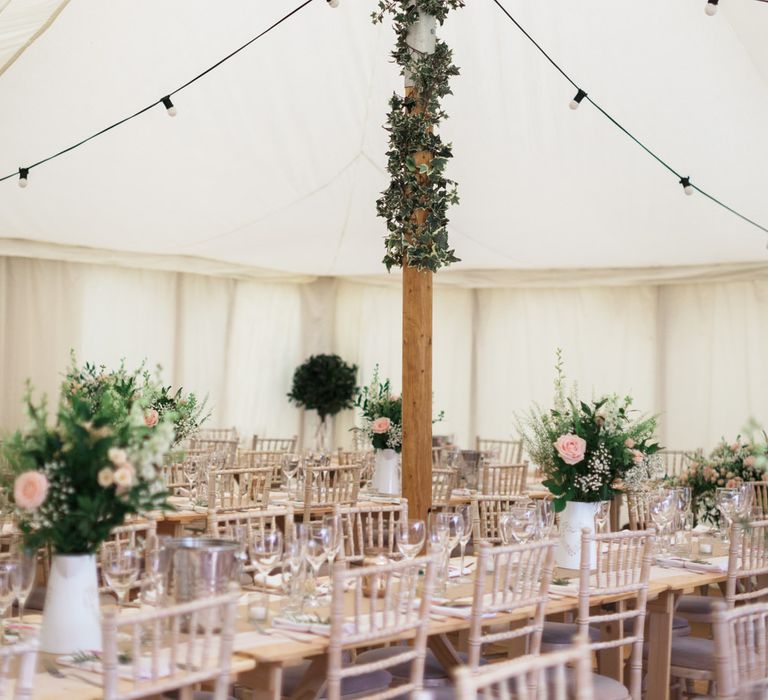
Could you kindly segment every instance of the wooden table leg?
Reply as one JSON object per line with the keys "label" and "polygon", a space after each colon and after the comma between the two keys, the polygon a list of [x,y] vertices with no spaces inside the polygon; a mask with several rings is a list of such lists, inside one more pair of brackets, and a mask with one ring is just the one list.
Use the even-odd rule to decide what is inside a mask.
{"label": "wooden table leg", "polygon": [[328,662],[328,655],[323,655],[314,657],[310,665],[296,689],[291,696],[291,700],[313,700],[318,697],[326,681]]}
{"label": "wooden table leg", "polygon": [[649,651],[647,673],[647,698],[655,700],[669,700],[670,694],[670,679],[672,628],[673,616],[675,605],[675,594],[671,591],[667,591],[660,594],[657,599],[648,603],[649,625],[648,630],[648,643]]}
{"label": "wooden table leg", "polygon": [[251,690],[253,700],[280,700],[281,696],[282,676],[282,667],[276,664],[259,664],[255,669],[245,672],[239,674],[237,678],[237,684],[245,686]]}
{"label": "wooden table leg", "polygon": [[433,635],[428,638],[428,646],[444,669],[449,672],[455,667],[463,663],[461,659],[445,634]]}
{"label": "wooden table leg", "polygon": [[617,493],[613,498],[611,504],[609,518],[609,524],[611,532],[618,532],[620,528],[620,517],[623,500],[623,493]]}

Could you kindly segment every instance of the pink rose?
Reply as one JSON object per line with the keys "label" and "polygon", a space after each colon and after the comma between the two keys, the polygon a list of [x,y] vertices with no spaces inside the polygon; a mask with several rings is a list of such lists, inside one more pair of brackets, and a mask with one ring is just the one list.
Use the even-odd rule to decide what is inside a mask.
{"label": "pink rose", "polygon": [[566,434],[559,437],[555,443],[553,443],[561,459],[567,464],[574,465],[580,462],[584,459],[586,448],[586,441],[581,437],[571,434]]}
{"label": "pink rose", "polygon": [[734,488],[737,486],[737,482],[735,479],[731,479],[726,482],[726,488]]}
{"label": "pink rose", "polygon": [[754,467],[756,463],[756,456],[752,455],[750,455],[744,459],[743,463],[745,467]]}
{"label": "pink rose", "polygon": [[731,444],[730,449],[735,453],[739,451],[740,447],[739,443],[735,443],[737,442]]}
{"label": "pink rose", "polygon": [[376,434],[382,434],[386,433],[390,430],[391,426],[391,422],[390,418],[386,417],[380,417],[375,419],[372,423],[371,428],[372,432]]}
{"label": "pink rose", "polygon": [[145,413],[144,420],[147,427],[152,427],[156,426],[159,420],[159,412],[155,409],[150,409]]}
{"label": "pink rose", "polygon": [[643,462],[645,456],[640,450],[634,449],[632,450],[631,450],[635,464],[639,464]]}
{"label": "pink rose", "polygon": [[24,510],[35,510],[44,502],[48,492],[49,484],[46,477],[43,473],[36,471],[29,471],[21,474],[16,478],[14,485],[14,499],[17,506]]}
{"label": "pink rose", "polygon": [[635,441],[630,437],[628,437],[624,442],[625,446],[630,449],[634,448],[635,444]]}

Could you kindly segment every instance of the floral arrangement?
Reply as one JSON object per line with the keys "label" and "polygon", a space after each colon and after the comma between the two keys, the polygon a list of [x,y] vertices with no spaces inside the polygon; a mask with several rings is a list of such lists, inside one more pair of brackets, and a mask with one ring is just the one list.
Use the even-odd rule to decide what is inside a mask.
{"label": "floral arrangement", "polygon": [[377,364],[370,385],[363,387],[355,400],[355,406],[360,409],[363,419],[362,427],[352,429],[362,432],[371,443],[375,449],[392,449],[400,453],[402,445],[402,397],[392,395],[390,380],[380,381],[379,376],[379,369]]}
{"label": "floral arrangement", "polygon": [[[379,380],[379,368],[376,364],[370,386],[363,387],[353,404],[362,412],[363,426],[351,429],[365,435],[375,449],[392,449],[400,453],[402,446],[402,397],[393,395],[391,391],[391,384],[389,379]],[[433,424],[444,419],[444,412],[440,411],[437,418],[433,419]]]}
{"label": "floral arrangement", "polygon": [[94,414],[100,406],[109,406],[115,422],[126,421],[135,402],[140,401],[144,407],[146,426],[152,428],[164,420],[170,420],[174,427],[174,446],[196,432],[208,417],[205,411],[205,401],[199,402],[194,393],[185,394],[181,388],[174,392],[170,386],[163,387],[159,379],[161,368],[157,366],[155,378],[143,365],[130,373],[122,360],[117,370],[108,370],[105,366],[86,363],[79,368],[74,352],[71,356],[71,364],[64,381],[63,394],[65,400],[75,395],[88,406]]}
{"label": "floral arrangement", "polygon": [[10,492],[26,546],[34,550],[49,543],[57,554],[92,554],[108,536],[112,528],[123,523],[127,515],[165,508],[167,493],[158,467],[174,441],[174,426],[170,418],[154,417],[146,400],[140,394],[128,403],[118,400],[112,391],[95,392],[90,385],[75,389],[69,384],[61,394],[54,426],[47,426],[47,409],[45,400],[35,405],[29,391],[26,398],[29,427],[12,435],[2,449],[9,470],[2,477],[2,485]]}
{"label": "floral arrangement", "polygon": [[632,492],[647,492],[661,486],[665,482],[666,474],[663,462],[660,456],[656,454],[646,455],[644,459],[633,464],[625,473],[623,479],[623,485],[626,490]]}
{"label": "floral arrangement", "polygon": [[653,440],[657,418],[644,416],[633,418],[631,412],[632,397],[605,396],[589,403],[577,400],[575,387],[566,398],[562,353],[557,350],[555,389],[555,407],[547,412],[536,405],[516,421],[531,458],[541,469],[545,477],[543,484],[554,496],[553,502],[556,511],[562,511],[568,501],[595,502],[608,500],[615,494],[622,478],[633,465],[640,464],[661,448]]}
{"label": "floral arrangement", "polygon": [[698,522],[704,522],[719,527],[720,513],[715,504],[716,489],[721,487],[732,488],[746,482],[761,481],[768,481],[768,446],[767,442],[744,441],[740,435],[733,443],[722,439],[707,458],[697,454],[691,456],[687,469],[678,478],[678,485],[691,487],[691,493],[694,513]]}

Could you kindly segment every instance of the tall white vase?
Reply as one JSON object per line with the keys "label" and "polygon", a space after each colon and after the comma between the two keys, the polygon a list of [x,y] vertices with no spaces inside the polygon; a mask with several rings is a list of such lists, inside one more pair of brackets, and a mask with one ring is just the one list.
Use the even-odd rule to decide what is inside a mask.
{"label": "tall white vase", "polygon": [[[599,503],[589,503],[573,501],[569,501],[559,517],[559,539],[555,554],[555,562],[560,567],[570,569],[579,569],[581,562],[581,545],[582,529],[586,528],[594,533],[595,523],[594,519]],[[596,546],[594,542],[590,547],[590,568],[594,568],[596,563]]]}
{"label": "tall white vase", "polygon": [[40,649],[44,652],[58,654],[66,654],[78,651],[100,651],[102,647],[96,561],[95,555],[54,555],[47,587],[40,638]]}
{"label": "tall white vase", "polygon": [[375,452],[375,463],[374,474],[371,483],[373,489],[380,494],[396,496],[401,496],[401,485],[400,456],[394,449],[377,449]]}

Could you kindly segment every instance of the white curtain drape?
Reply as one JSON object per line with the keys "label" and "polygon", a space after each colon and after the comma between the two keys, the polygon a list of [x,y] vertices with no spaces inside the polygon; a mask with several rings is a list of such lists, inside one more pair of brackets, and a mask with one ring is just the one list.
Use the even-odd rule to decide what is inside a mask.
{"label": "white curtain drape", "polygon": [[[129,366],[162,364],[164,381],[209,396],[213,425],[238,427],[241,433],[286,436],[301,434],[310,445],[316,418],[287,403],[293,369],[310,354],[330,351],[359,366],[359,384],[368,383],[376,363],[398,393],[401,389],[401,294],[398,284],[327,278],[297,282],[262,281],[0,256],[0,430],[14,430],[23,419],[21,399],[26,378],[31,379],[37,393],[55,397],[72,348],[79,359],[115,366],[123,357]],[[736,437],[750,417],[768,422],[768,370],[762,360],[768,352],[768,329],[762,321],[768,314],[768,280],[607,287],[517,288],[477,289],[436,285],[433,332],[434,409],[446,411],[445,421],[435,425],[434,433],[453,435],[460,445],[470,446],[476,435],[500,438],[514,435],[514,415],[534,402],[550,405],[556,347],[563,348],[567,374],[585,396],[606,392],[631,393],[639,410],[661,413],[661,441],[672,449],[709,448],[722,436]],[[346,410],[334,422],[333,444],[348,445],[355,412]]]}

